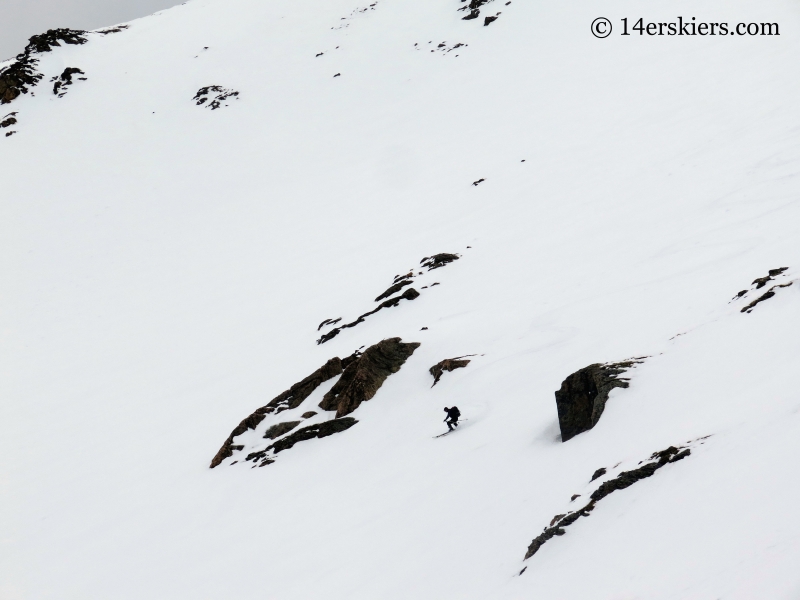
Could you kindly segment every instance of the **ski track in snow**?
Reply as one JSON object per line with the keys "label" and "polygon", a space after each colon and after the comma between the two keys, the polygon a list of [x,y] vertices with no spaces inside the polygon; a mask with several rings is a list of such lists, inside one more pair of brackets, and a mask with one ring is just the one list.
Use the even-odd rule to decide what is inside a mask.
{"label": "ski track in snow", "polygon": [[[793,380],[800,355],[800,179],[800,81],[795,76],[800,16],[788,0],[635,3],[627,0],[486,4],[477,20],[463,21],[459,2],[407,2],[197,0],[131,23],[129,28],[37,55],[42,82],[0,109],[0,120],[15,111],[14,136],[0,135],[0,453],[0,599],[58,598],[425,599],[791,599],[800,596],[797,458],[800,454],[800,395]],[[207,465],[227,435],[245,417],[325,363],[391,336],[422,345],[352,416],[360,422],[345,432],[299,443],[263,469]],[[631,374],[630,388],[613,390],[598,425],[561,444],[553,392],[568,375],[587,365],[648,356]],[[524,562],[525,549],[549,522],[595,490],[592,472],[629,470],[654,452],[711,435],[686,459],[608,497]],[[620,19],[780,22],[781,37],[592,38],[589,24],[603,12],[617,27]],[[321,320],[363,314],[394,278],[440,251],[462,258],[414,280],[421,297],[381,311],[319,346]],[[309,425],[332,417],[316,408],[332,379],[302,403],[236,438],[247,452],[262,448],[267,427],[315,409]],[[212,111],[196,104],[195,94],[211,86],[239,94]],[[476,354],[467,367],[446,373],[434,388],[429,368],[445,358]],[[443,407],[456,405],[469,422],[441,440]],[[71,67],[88,75],[60,98],[51,81]],[[779,267],[790,267],[760,290],[750,282]],[[749,312],[741,311],[774,285],[789,283]]]}

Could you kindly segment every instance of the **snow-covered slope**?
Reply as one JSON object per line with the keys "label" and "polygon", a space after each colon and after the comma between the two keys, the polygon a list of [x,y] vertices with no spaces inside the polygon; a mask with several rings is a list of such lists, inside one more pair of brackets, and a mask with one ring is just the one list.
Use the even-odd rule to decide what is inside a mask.
{"label": "snow-covered slope", "polygon": [[[17,119],[0,137],[0,455],[0,599],[362,598],[739,599],[800,597],[797,459],[800,452],[800,397],[795,380],[800,360],[800,133],[797,4],[788,0],[679,2],[494,2],[466,22],[458,0],[331,0],[195,0],[117,30],[35,55],[42,81],[0,109]],[[269,416],[233,441],[244,449],[212,470],[208,465],[236,424],[330,360],[394,337],[421,345],[349,416],[359,423],[333,436],[301,442],[261,469],[242,454],[266,448],[265,428],[313,410],[310,424],[334,418],[317,406],[337,379],[328,379],[295,409]],[[648,357],[627,371],[630,386],[613,389],[597,426],[562,444],[554,394],[568,375],[590,364],[620,361]],[[680,15],[700,21],[779,22],[780,37],[593,37],[588,26],[597,17],[674,21]],[[610,495],[523,561],[533,538],[587,502],[594,491],[671,446],[691,454]],[[420,296],[383,309],[320,345],[319,322],[341,317],[344,324],[379,306],[373,299],[408,271]],[[470,364],[434,382],[428,368],[444,359],[469,355]],[[467,421],[443,439],[442,408],[456,404]],[[459,259],[429,272],[419,261],[436,253],[458,253]],[[60,98],[51,82],[69,67],[82,70]],[[790,283],[748,312],[741,311],[775,286]],[[208,86],[238,92],[210,108],[215,92]],[[763,288],[750,282],[784,266]]]}

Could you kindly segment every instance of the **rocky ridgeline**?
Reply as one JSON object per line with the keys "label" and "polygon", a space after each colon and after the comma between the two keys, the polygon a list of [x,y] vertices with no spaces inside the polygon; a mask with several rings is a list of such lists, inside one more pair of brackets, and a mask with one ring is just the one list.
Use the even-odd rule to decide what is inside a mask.
{"label": "rocky ridgeline", "polygon": [[36,86],[44,76],[36,70],[39,60],[35,55],[49,52],[62,43],[73,45],[81,45],[87,42],[86,36],[87,32],[82,30],[60,29],[51,29],[44,33],[32,36],[24,51],[7,67],[0,71],[0,104],[8,104],[23,94],[27,94],[30,88]]}
{"label": "rocky ridgeline", "polygon": [[[236,452],[244,450],[244,446],[235,444],[235,438],[249,430],[254,430],[270,414],[276,414],[300,406],[319,385],[339,375],[339,379],[321,401],[319,407],[326,411],[336,411],[334,419],[296,429],[302,421],[288,421],[270,426],[263,435],[264,439],[278,440],[260,450],[249,453],[244,460],[258,462],[260,467],[272,463],[276,454],[292,447],[299,442],[315,438],[322,438],[344,431],[357,423],[356,419],[346,416],[356,410],[361,403],[372,399],[388,377],[399,370],[420,344],[416,343],[403,343],[400,338],[389,338],[369,347],[362,353],[356,352],[344,359],[334,357],[314,372],[247,417],[233,430],[211,462],[210,468],[216,467]],[[303,418],[311,418],[318,413],[309,411],[303,414]]]}
{"label": "rocky ridgeline", "polygon": [[740,312],[745,313],[750,313],[759,304],[775,296],[779,289],[790,287],[794,282],[794,280],[787,280],[787,276],[788,266],[769,270],[767,275],[756,279],[751,283],[751,287],[740,291],[732,300],[735,301],[742,299],[750,300],[751,296],[751,292],[764,288],[771,282],[775,282],[779,279],[784,281],[781,283],[776,283],[769,288],[766,292],[760,294],[746,305],[741,308]]}
{"label": "rocky ridgeline", "polygon": [[644,356],[623,362],[603,364],[592,364],[570,375],[564,380],[560,389],[555,394],[558,415],[562,441],[565,442],[577,435],[593,428],[598,422],[604,410],[610,391],[615,388],[627,388],[629,379],[621,376],[625,371],[644,361]]}
{"label": "rocky ridgeline", "polygon": [[[685,446],[671,446],[661,451],[653,453],[647,461],[641,461],[636,469],[621,472],[615,477],[603,481],[590,496],[590,501],[578,510],[554,516],[549,525],[530,544],[523,560],[527,560],[539,551],[544,544],[554,537],[566,534],[565,528],[573,524],[582,517],[588,517],[602,499],[615,492],[629,487],[642,480],[650,477],[668,464],[677,462],[691,455],[690,445],[694,442],[688,442]],[[595,481],[607,473],[606,469],[598,469],[594,474],[591,481]],[[571,497],[570,503],[581,496],[576,494]],[[694,441],[702,443],[708,436]],[[520,575],[528,568],[524,567]]]}
{"label": "rocky ridgeline", "polygon": [[[412,287],[404,290],[402,294],[389,298],[394,294],[398,293],[406,287],[412,285],[415,277],[424,273],[418,270],[416,276],[412,268],[408,273],[396,276],[390,286],[383,292],[375,298],[375,302],[381,302],[376,308],[360,315],[357,319],[334,328],[322,335],[315,341],[318,345],[326,343],[336,337],[345,329],[354,327],[363,322],[368,317],[384,309],[398,306],[402,300],[410,301],[419,297],[421,293]],[[457,254],[441,253],[428,257],[424,257],[420,262],[420,266],[430,271],[443,267],[461,257]],[[318,327],[317,331],[340,322],[342,317],[334,319],[325,319]],[[429,286],[423,286],[420,290],[439,285],[435,282]]]}

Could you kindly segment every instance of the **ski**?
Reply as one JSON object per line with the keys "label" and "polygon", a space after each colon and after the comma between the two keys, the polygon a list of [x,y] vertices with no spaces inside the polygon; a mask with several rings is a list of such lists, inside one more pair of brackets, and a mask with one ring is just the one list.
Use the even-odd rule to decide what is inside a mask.
{"label": "ski", "polygon": [[[434,436],[433,435],[433,439],[439,438],[447,435],[457,430],[455,429],[445,432],[445,433]],[[464,422],[469,420],[467,419],[461,419],[460,418],[459,423]]]}

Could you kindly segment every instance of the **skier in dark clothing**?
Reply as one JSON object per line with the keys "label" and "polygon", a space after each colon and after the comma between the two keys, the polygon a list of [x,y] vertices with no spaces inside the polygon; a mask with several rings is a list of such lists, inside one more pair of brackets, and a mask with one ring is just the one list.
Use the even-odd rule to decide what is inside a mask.
{"label": "skier in dark clothing", "polygon": [[455,405],[451,408],[444,407],[444,410],[447,414],[445,421],[447,424],[450,431],[451,431],[458,426],[458,420],[461,415],[459,410]]}

